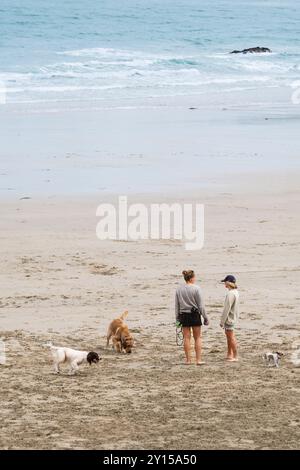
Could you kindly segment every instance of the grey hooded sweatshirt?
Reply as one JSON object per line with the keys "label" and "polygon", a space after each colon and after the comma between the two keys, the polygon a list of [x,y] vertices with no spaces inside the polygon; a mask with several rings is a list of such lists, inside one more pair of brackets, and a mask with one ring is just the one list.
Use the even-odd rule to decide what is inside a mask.
{"label": "grey hooded sweatshirt", "polygon": [[175,312],[176,320],[179,321],[179,314],[182,313],[191,312],[192,307],[197,308],[205,320],[209,320],[206,313],[202,294],[201,290],[199,286],[194,284],[184,284],[179,286],[176,290],[175,299]]}

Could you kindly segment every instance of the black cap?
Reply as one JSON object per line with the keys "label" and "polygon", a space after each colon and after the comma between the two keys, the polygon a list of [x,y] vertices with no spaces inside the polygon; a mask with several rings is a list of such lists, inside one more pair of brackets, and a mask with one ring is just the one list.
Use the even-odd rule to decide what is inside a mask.
{"label": "black cap", "polygon": [[236,283],[236,278],[232,275],[228,275],[220,282],[227,282]]}

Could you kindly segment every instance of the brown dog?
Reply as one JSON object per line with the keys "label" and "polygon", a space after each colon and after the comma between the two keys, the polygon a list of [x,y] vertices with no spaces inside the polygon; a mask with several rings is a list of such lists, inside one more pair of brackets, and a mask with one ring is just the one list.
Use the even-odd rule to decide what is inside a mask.
{"label": "brown dog", "polygon": [[129,331],[128,327],[123,320],[128,316],[128,311],[125,311],[119,318],[115,319],[110,323],[107,334],[107,348],[111,337],[112,337],[113,345],[115,350],[121,353],[123,350],[127,353],[131,353],[133,346],[133,338]]}

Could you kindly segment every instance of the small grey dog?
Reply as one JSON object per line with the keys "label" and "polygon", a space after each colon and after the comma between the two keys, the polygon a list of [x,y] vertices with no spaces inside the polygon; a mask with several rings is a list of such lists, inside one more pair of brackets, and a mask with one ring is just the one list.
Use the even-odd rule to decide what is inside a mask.
{"label": "small grey dog", "polygon": [[279,362],[281,358],[283,355],[283,353],[279,352],[268,352],[263,355],[263,358],[265,362],[268,367],[279,367]]}

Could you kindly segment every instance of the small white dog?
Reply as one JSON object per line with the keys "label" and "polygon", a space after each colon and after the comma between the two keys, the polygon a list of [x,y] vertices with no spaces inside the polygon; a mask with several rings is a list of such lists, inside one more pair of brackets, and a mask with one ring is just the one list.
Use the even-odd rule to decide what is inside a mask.
{"label": "small white dog", "polygon": [[57,347],[52,345],[52,343],[49,343],[44,346],[49,347],[51,352],[54,368],[55,373],[58,374],[60,373],[60,364],[66,363],[70,366],[69,373],[71,375],[75,374],[78,369],[80,364],[85,363],[89,363],[90,365],[93,363],[98,363],[101,358],[99,356],[96,352],[90,351],[92,352],[80,351],[76,350],[66,347]]}
{"label": "small white dog", "polygon": [[265,362],[268,367],[279,367],[279,362],[281,358],[283,355],[283,353],[279,352],[268,352],[263,355],[263,358]]}

